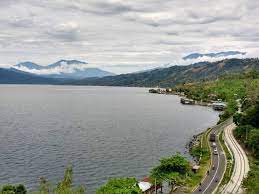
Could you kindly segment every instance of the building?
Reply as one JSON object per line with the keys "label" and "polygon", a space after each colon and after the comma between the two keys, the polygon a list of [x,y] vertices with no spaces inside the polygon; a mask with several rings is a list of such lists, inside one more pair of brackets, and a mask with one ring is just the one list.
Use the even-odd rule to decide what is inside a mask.
{"label": "building", "polygon": [[149,177],[147,177],[138,182],[138,185],[140,189],[141,189],[143,194],[151,194],[155,192],[155,190],[161,190],[162,193],[162,185],[154,185]]}
{"label": "building", "polygon": [[222,102],[214,102],[212,105],[213,109],[218,111],[222,111],[226,108],[226,104]]}
{"label": "building", "polygon": [[181,98],[180,101],[182,104],[189,104],[190,105],[195,104],[195,101],[191,99],[183,98]]}

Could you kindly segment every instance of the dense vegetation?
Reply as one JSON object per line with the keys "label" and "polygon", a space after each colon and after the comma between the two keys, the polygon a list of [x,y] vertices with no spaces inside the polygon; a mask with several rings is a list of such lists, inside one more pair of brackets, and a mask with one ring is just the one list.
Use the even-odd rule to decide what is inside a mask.
{"label": "dense vegetation", "polygon": [[162,68],[139,73],[124,74],[115,76],[111,76],[100,78],[90,78],[76,81],[70,84],[81,85],[95,85],[118,86],[127,86],[154,87],[158,86],[163,87],[171,87],[181,83],[186,83],[204,79],[209,80],[214,80],[218,78],[218,76],[231,73],[243,72],[248,71],[252,69],[259,69],[259,59],[226,59],[221,61],[211,63],[209,62],[202,62],[194,64],[183,66],[179,66],[175,65],[168,68]]}
{"label": "dense vegetation", "polygon": [[251,71],[246,73],[240,74],[235,74],[225,75],[220,77],[215,81],[203,81],[192,83],[188,83],[179,85],[174,88],[175,91],[183,93],[189,98],[199,101],[209,102],[214,101],[220,99],[227,102],[227,107],[223,114],[220,115],[220,121],[223,121],[231,116],[236,112],[238,108],[237,99],[239,99],[244,102],[244,106],[249,106],[249,104],[254,104],[256,99],[259,92],[259,73],[255,71]]}
{"label": "dense vegetation", "polygon": [[[157,185],[165,181],[169,183],[173,189],[177,186],[184,185],[187,178],[190,173],[190,165],[188,161],[181,155],[178,154],[167,158],[160,159],[160,164],[152,169],[150,174],[152,179],[157,181]],[[82,194],[86,193],[85,187],[81,186],[74,188],[73,185],[73,172],[71,167],[68,167],[65,172],[63,180],[59,182],[56,186],[52,186],[44,177],[40,178],[40,183],[38,191],[30,191],[30,193],[37,194]],[[140,194],[142,193],[138,185],[138,180],[135,178],[114,178],[109,180],[106,184],[100,187],[96,192],[98,194],[105,194],[109,193],[116,194]],[[26,189],[23,185],[5,185],[1,188],[0,186],[0,194],[24,194],[28,193]]]}
{"label": "dense vegetation", "polygon": [[[148,72],[136,74],[137,78],[129,74],[131,80],[119,82],[123,85],[133,86],[132,83],[143,86],[151,84],[152,85],[159,83],[174,84],[179,82],[174,80],[182,76],[187,76],[183,81],[194,80],[200,80],[194,83],[183,83],[174,87],[173,90],[177,92],[183,93],[189,98],[199,101],[210,102],[214,100],[221,99],[227,103],[227,108],[220,116],[221,122],[234,114],[234,120],[238,126],[235,131],[235,135],[245,146],[251,153],[251,170],[248,176],[244,182],[244,186],[247,188],[247,192],[253,194],[259,192],[259,100],[259,73],[255,71],[247,71],[241,74],[235,74],[223,75],[227,69],[233,72],[254,67],[259,68],[259,59],[247,59],[243,60],[233,59],[214,63],[201,63],[183,67],[175,66],[168,69],[156,70]],[[178,154],[170,157],[161,159],[159,165],[153,168],[150,173],[150,177],[158,184],[166,182],[170,185],[172,190],[177,187],[185,185],[189,186],[193,186],[190,180],[196,184],[203,177],[200,173],[194,174],[190,171],[190,163],[184,158]],[[64,179],[55,186],[52,186],[45,178],[41,178],[39,190],[34,192],[36,194],[81,194],[85,193],[85,189],[81,186],[75,189],[72,185],[72,168],[69,167],[65,172]],[[114,193],[136,194],[141,193],[140,189],[135,178],[117,178],[111,179],[97,190],[97,194]],[[22,185],[5,185],[0,188],[0,194],[26,194],[28,190]],[[209,153],[205,145],[192,150],[194,155],[198,156],[203,155],[201,165],[206,164],[209,159]],[[235,114],[238,108],[238,103],[242,104],[242,113]],[[190,72],[198,74],[187,78]],[[119,83],[116,76],[115,81],[111,85]],[[163,72],[158,78],[155,74]],[[214,81],[209,80],[214,77],[218,78]],[[212,77],[212,71],[217,71]],[[206,76],[206,80],[199,79]],[[101,80],[112,79],[108,77]],[[170,78],[164,82],[165,77]]]}
{"label": "dense vegetation", "polygon": [[188,161],[185,158],[178,154],[168,158],[162,158],[159,165],[155,167],[151,170],[151,177],[159,183],[167,182],[171,187],[172,192],[176,186],[180,186],[186,184],[186,180],[187,176],[190,171],[190,165]]}
{"label": "dense vegetation", "polygon": [[[258,193],[259,189],[259,72],[255,71],[251,71],[240,74],[232,74],[221,76],[217,80],[213,81],[205,81],[205,80],[194,83],[181,84],[173,88],[177,92],[183,93],[189,98],[199,101],[211,102],[216,100],[221,99],[227,103],[227,107],[223,114],[220,115],[220,122],[234,115],[234,122],[238,125],[234,132],[235,137],[243,144],[250,154],[250,165],[251,169],[248,177],[244,181],[244,185],[247,189],[247,193],[252,194]],[[242,108],[241,106],[242,113],[236,113],[239,107],[238,104],[242,104]]]}
{"label": "dense vegetation", "polygon": [[244,107],[243,113],[239,113],[234,116],[234,119],[235,123],[239,126],[235,129],[234,133],[235,137],[241,142],[243,143],[243,144],[250,154],[250,168],[251,168],[247,178],[244,180],[243,184],[246,189],[247,193],[251,194],[255,194],[258,193],[259,189],[259,97],[258,100],[254,103],[256,104],[251,104],[247,108],[247,104],[246,103]]}
{"label": "dense vegetation", "polygon": [[98,189],[96,193],[99,194],[105,194],[109,193],[118,194],[140,194],[142,193],[140,189],[137,184],[138,182],[136,178],[115,178],[108,180],[108,182],[103,186]]}
{"label": "dense vegetation", "polygon": [[1,188],[3,189],[0,189],[0,193],[3,194],[26,194],[27,192],[27,191],[24,185],[20,184],[18,185],[6,185]]}
{"label": "dense vegetation", "polygon": [[200,166],[199,170],[195,173],[192,173],[191,179],[188,179],[187,183],[187,187],[188,187],[190,191],[198,185],[202,180],[209,169],[210,167],[211,159],[210,144],[208,143],[209,133],[211,132],[211,128],[208,128],[206,131],[198,136],[198,140],[196,140],[197,143],[193,145],[190,149],[190,153],[198,162]]}

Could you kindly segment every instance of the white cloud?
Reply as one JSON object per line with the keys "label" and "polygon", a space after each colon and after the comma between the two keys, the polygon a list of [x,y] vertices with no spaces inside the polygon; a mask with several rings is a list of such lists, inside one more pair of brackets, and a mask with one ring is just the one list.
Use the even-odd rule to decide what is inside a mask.
{"label": "white cloud", "polygon": [[14,66],[10,64],[0,64],[0,68],[10,68]]}
{"label": "white cloud", "polygon": [[60,66],[54,67],[55,68],[43,69],[38,70],[36,69],[30,69],[26,67],[22,66],[23,67],[14,67],[19,70],[36,74],[50,75],[51,74],[70,73],[73,73],[77,71],[75,70],[84,70],[91,67],[94,67],[94,65],[85,64],[81,63],[68,64],[65,62],[61,62]]}
{"label": "white cloud", "polygon": [[[131,71],[148,68],[154,64],[158,66],[176,61],[182,64],[181,57],[192,52],[198,52],[202,53],[232,50],[239,50],[247,52],[249,57],[258,57],[259,49],[259,2],[255,0],[220,0],[216,1],[198,0],[133,0],[129,1],[121,0],[47,0],[43,1],[35,0],[18,1],[10,0],[0,0],[0,63],[13,64],[23,61],[34,61],[41,64],[48,64],[63,58],[72,58],[85,61],[89,61],[95,65],[120,72],[125,72],[122,64],[132,64]],[[119,64],[120,68],[112,66]]]}

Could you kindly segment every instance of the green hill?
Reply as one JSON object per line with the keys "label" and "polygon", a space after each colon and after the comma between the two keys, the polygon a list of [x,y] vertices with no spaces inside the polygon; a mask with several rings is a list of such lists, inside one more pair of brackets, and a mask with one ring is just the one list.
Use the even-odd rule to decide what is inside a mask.
{"label": "green hill", "polygon": [[204,79],[208,80],[212,80],[217,78],[217,77],[225,74],[234,73],[246,72],[252,69],[259,69],[259,59],[255,58],[249,59],[227,59],[220,61],[211,63],[209,62],[202,62],[185,66],[174,66],[167,68],[157,69],[147,72],[127,74],[123,74],[115,76],[111,76],[100,78],[92,78],[84,79],[70,83],[76,85],[92,85],[115,86],[127,86],[150,87],[158,86],[163,87],[170,87],[180,83],[191,82]]}

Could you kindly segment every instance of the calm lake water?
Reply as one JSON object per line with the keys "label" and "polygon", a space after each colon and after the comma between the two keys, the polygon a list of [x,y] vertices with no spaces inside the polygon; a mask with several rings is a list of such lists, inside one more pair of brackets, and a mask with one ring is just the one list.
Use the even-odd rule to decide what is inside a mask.
{"label": "calm lake water", "polygon": [[88,193],[93,193],[96,188],[106,182],[107,178],[122,176],[134,176],[138,178],[143,178],[162,156],[168,156],[178,151],[184,153],[186,144],[192,136],[215,124],[218,118],[218,113],[207,107],[180,105],[178,96],[149,94],[145,88],[134,88],[63,86],[11,85],[0,85],[0,184],[13,183],[22,183],[31,189],[37,189],[40,176],[45,176],[50,181],[55,183],[62,178],[65,167],[69,164],[73,165],[75,184],[82,184],[86,186]]}

